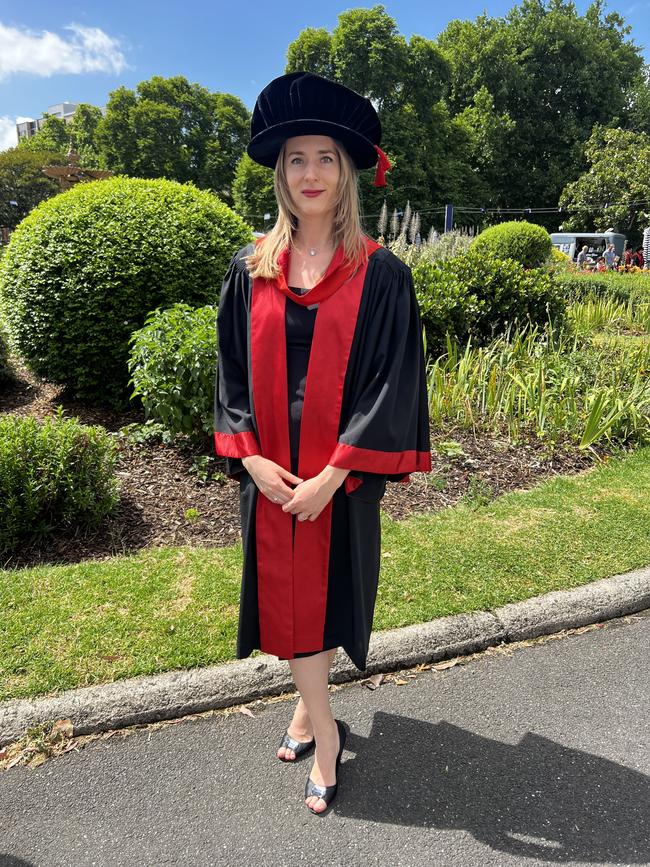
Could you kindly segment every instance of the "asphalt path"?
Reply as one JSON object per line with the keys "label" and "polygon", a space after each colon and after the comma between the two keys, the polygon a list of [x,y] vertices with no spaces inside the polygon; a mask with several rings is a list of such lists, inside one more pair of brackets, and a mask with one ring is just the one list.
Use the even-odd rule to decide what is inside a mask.
{"label": "asphalt path", "polygon": [[157,728],[140,728],[59,756],[34,769],[18,766],[0,774],[0,866],[67,867],[153,865],[324,865],[483,867],[518,865],[650,865],[650,617],[647,612],[578,633],[503,652],[492,651],[444,671],[425,670],[371,690],[357,683],[340,686],[332,695],[334,712],[352,727],[340,771],[338,798],[325,816],[310,815],[303,802],[303,788],[313,757],[289,765],[275,760],[275,750],[293,709],[293,701],[258,702],[251,717],[240,713],[208,715]]}

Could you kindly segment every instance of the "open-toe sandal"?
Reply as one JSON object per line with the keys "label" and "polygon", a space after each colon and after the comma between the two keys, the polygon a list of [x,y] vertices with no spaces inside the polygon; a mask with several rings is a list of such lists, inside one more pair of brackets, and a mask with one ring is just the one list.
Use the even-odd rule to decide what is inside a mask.
{"label": "open-toe sandal", "polygon": [[346,726],[342,721],[335,719],[339,734],[340,746],[336,760],[335,771],[337,779],[335,784],[328,786],[320,786],[315,784],[309,776],[305,788],[305,799],[315,796],[324,800],[327,806],[323,811],[316,811],[310,805],[308,808],[314,815],[322,815],[326,813],[330,805],[336,796],[338,787],[338,771],[345,744],[347,733]]}
{"label": "open-toe sandal", "polygon": [[289,735],[287,730],[284,735],[279,746],[293,751],[295,755],[295,759],[290,759],[281,757],[277,757],[282,761],[287,762],[292,762],[307,754],[315,745],[315,739],[313,738],[309,741],[305,742],[297,741]]}

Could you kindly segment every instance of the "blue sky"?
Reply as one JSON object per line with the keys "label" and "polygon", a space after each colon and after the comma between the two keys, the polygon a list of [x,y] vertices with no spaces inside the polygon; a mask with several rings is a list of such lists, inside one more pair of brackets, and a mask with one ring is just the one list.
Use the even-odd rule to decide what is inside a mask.
{"label": "blue sky", "polygon": [[[15,119],[41,116],[50,104],[66,101],[105,105],[111,90],[121,85],[133,88],[138,82],[157,74],[165,77],[180,74],[211,89],[236,94],[251,109],[259,89],[284,70],[287,45],[307,26],[333,28],[340,13],[346,9],[377,4],[323,0],[319,3],[278,1],[274,3],[196,0],[192,3],[114,0],[92,4],[71,0],[61,3],[8,1],[0,5],[0,150],[15,143]],[[483,12],[496,16],[504,15],[514,4],[514,0],[467,0],[463,3],[433,3],[429,0],[389,0],[383,4],[406,38],[416,33],[432,39],[454,18],[474,18]],[[620,12],[632,27],[632,37],[650,60],[650,0],[622,0],[619,6],[610,2],[606,8]],[[581,14],[588,7],[588,0],[578,0],[576,5]]]}

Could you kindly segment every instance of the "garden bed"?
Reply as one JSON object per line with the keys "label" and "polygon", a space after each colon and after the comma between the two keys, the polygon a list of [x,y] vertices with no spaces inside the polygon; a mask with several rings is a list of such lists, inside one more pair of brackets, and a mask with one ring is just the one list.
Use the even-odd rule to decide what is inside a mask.
{"label": "garden bed", "polygon": [[[4,568],[20,568],[39,564],[72,563],[88,559],[100,560],[146,548],[182,545],[217,547],[233,544],[240,536],[238,482],[222,477],[223,461],[213,456],[205,482],[191,468],[201,452],[186,445],[136,444],[118,436],[120,454],[117,471],[122,490],[117,512],[95,533],[83,534],[72,531],[58,535],[44,547],[25,547],[1,564]],[[453,505],[463,498],[483,502],[511,490],[529,488],[543,478],[579,471],[593,464],[606,450],[598,446],[593,452],[582,451],[570,442],[559,443],[552,451],[532,433],[515,443],[485,431],[451,427],[431,432],[433,466],[431,474],[413,473],[410,484],[389,484],[381,507],[392,519],[403,519],[414,513],[432,512]],[[17,380],[0,391],[0,412],[42,418],[52,415],[60,404],[67,416],[76,416],[85,424],[100,424],[115,434],[126,424],[143,421],[143,414],[134,409],[123,413],[82,404],[66,397],[62,389],[36,378],[14,360]]]}

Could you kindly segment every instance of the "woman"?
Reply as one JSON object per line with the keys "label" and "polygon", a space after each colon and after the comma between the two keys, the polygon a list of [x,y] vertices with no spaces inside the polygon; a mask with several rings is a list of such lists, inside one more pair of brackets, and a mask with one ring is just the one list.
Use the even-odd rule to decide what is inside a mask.
{"label": "woman", "polygon": [[215,450],[227,458],[227,474],[239,479],[244,560],[236,657],[246,657],[256,648],[288,660],[301,699],[277,753],[279,759],[291,761],[315,748],[315,760],[305,788],[305,802],[313,813],[322,814],[337,793],[337,770],[348,729],[331,715],[328,674],[337,648],[342,646],[359,669],[365,669],[379,573],[380,539],[379,505],[387,480],[408,481],[409,472],[430,470],[426,382],[419,315],[409,268],[361,232],[356,173],[376,164],[378,186],[390,164],[380,148],[381,126],[371,101],[340,85],[310,73],[293,73],[274,80],[259,95],[252,117],[249,156],[274,170],[278,220],[265,238],[234,255],[223,283],[218,314],[219,357],[215,393]]}

